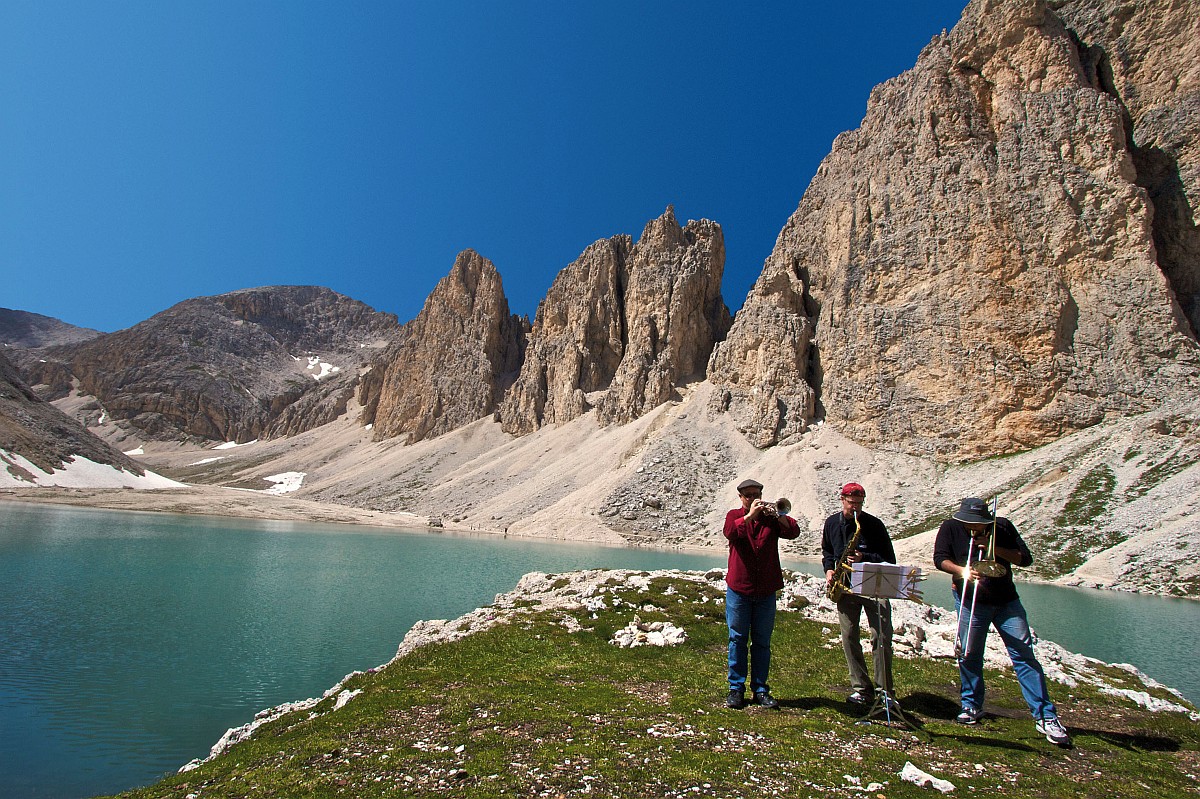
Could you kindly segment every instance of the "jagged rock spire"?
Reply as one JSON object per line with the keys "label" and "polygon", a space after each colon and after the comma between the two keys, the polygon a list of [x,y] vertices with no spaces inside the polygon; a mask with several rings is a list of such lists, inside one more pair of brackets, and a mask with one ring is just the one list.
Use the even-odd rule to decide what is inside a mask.
{"label": "jagged rock spire", "polygon": [[723,237],[719,224],[695,220],[681,228],[670,206],[663,215],[647,224],[636,246],[627,235],[598,241],[558,275],[536,316],[524,367],[502,406],[501,415],[505,431],[523,435],[545,424],[559,424],[580,416],[595,404],[601,423],[626,423],[670,398],[679,381],[701,377],[713,343],[727,331],[730,317],[719,292],[724,263]]}
{"label": "jagged rock spire", "polygon": [[401,342],[386,355],[384,366],[365,379],[362,395],[368,410],[363,421],[373,423],[376,438],[403,436],[411,443],[455,429],[494,412],[505,389],[512,383],[522,360],[525,335],[524,321],[510,313],[500,276],[491,262],[471,249],[460,253],[448,275],[437,284],[418,316],[405,327]]}

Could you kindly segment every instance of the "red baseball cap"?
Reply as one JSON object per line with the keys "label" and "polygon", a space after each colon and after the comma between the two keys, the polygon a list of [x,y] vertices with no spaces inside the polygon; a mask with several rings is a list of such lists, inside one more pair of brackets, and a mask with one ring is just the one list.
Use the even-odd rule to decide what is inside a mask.
{"label": "red baseball cap", "polygon": [[860,496],[865,497],[866,492],[863,486],[854,482],[849,482],[842,487],[840,492],[841,496]]}

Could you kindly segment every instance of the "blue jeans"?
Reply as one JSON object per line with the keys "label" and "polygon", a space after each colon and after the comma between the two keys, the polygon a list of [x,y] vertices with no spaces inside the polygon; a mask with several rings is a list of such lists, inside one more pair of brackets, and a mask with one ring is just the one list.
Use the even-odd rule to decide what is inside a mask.
{"label": "blue jeans", "polygon": [[[1058,712],[1049,698],[1045,674],[1034,653],[1032,635],[1029,628],[1025,610],[1018,599],[1002,605],[976,604],[972,617],[970,591],[959,616],[959,640],[965,640],[967,655],[960,660],[961,697],[963,705],[978,709],[983,707],[985,692],[983,665],[988,628],[994,626],[1000,635],[1011,660],[1024,698],[1034,719],[1055,718]],[[959,592],[954,592],[956,607],[960,600]],[[962,635],[970,623],[969,637]]]}
{"label": "blue jeans", "polygon": [[751,690],[755,694],[769,690],[768,677],[770,662],[770,644],[776,612],[776,592],[759,597],[743,595],[727,587],[726,598],[726,616],[729,629],[728,660],[728,680],[730,690],[744,693],[749,661]]}

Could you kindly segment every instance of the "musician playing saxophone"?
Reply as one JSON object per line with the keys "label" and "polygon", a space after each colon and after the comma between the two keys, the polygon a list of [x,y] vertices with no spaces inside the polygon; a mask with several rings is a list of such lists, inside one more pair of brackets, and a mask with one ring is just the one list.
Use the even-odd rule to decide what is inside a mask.
{"label": "musician playing saxophone", "polygon": [[[1044,671],[1036,657],[1025,610],[1017,594],[1012,575],[1012,566],[1030,566],[1033,561],[1031,553],[1015,527],[1007,518],[996,516],[982,498],[962,499],[959,510],[941,524],[934,545],[934,562],[939,569],[952,575],[955,600],[959,613],[961,711],[955,720],[972,726],[982,720],[985,690],[983,669],[987,635],[991,626],[997,630],[1008,652],[1021,690],[1038,731],[1051,742],[1061,746],[1071,746],[1071,738],[1059,720],[1056,708],[1049,697]],[[984,569],[982,564],[996,564],[999,569]]]}
{"label": "musician playing saxophone", "polygon": [[[852,692],[847,699],[852,704],[873,704],[875,689],[885,691],[890,701],[894,702],[891,662],[892,658],[892,627],[890,602],[886,599],[877,599],[853,594],[846,588],[837,599],[842,644],[849,671]],[[836,581],[848,577],[838,563],[877,562],[896,563],[896,556],[886,526],[876,517],[862,510],[865,499],[865,489],[859,483],[849,482],[840,490],[841,510],[826,519],[822,539],[822,560],[827,580],[827,590]],[[863,611],[867,614],[873,653],[875,686],[868,675],[860,639],[860,622]],[[854,549],[847,553],[847,546],[854,538],[857,527],[861,527]]]}

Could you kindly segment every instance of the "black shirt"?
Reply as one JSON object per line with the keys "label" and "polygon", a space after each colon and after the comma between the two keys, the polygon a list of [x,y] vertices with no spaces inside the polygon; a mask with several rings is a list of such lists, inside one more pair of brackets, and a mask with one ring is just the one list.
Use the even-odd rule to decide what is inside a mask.
{"label": "black shirt", "polygon": [[[882,521],[868,513],[858,511],[858,520],[863,530],[858,543],[860,548],[865,545],[864,560],[868,562],[896,563],[896,556],[888,532]],[[825,571],[834,570],[855,530],[855,521],[853,517],[846,518],[840,511],[827,518],[824,525],[822,540],[822,564]]]}
{"label": "black shirt", "polygon": [[[934,548],[934,563],[939,569],[943,561],[950,560],[960,566],[965,566],[970,552],[971,540],[970,532],[961,521],[950,518],[942,523],[936,536]],[[994,605],[1006,604],[1019,598],[1013,581],[1011,564],[1006,560],[997,556],[997,562],[1005,567],[1005,574],[1000,577],[980,577],[978,587],[978,596],[973,601]],[[1033,561],[1030,551],[1012,523],[1005,517],[996,517],[996,547],[1018,550],[1021,554],[1021,562],[1014,564],[1022,567],[1031,565]],[[962,576],[952,576],[955,591],[962,592]],[[977,552],[971,562],[980,560]]]}

